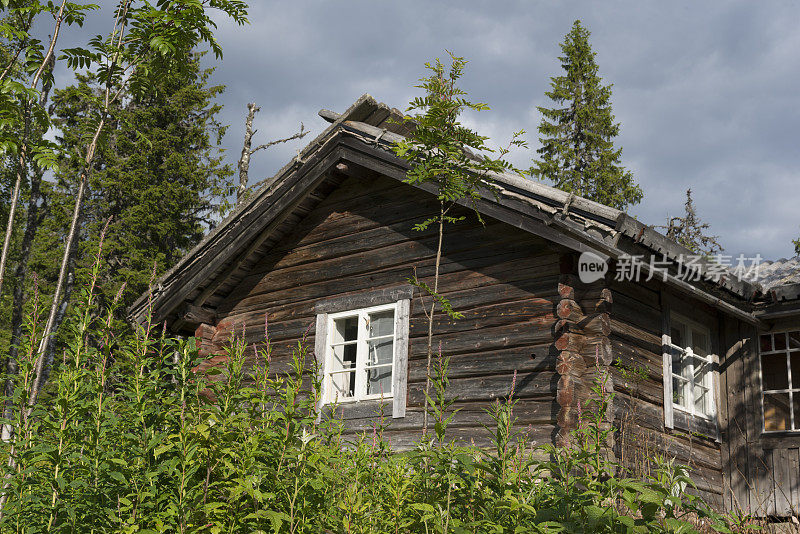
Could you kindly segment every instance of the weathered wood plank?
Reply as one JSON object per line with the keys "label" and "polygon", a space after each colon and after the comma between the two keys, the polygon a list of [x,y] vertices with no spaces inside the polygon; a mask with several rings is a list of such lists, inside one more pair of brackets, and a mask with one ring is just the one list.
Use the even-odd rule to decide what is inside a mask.
{"label": "weathered wood plank", "polygon": [[790,464],[789,461],[789,451],[785,448],[779,448],[772,451],[773,463],[773,476],[775,505],[774,506],[775,514],[779,516],[787,516],[791,514],[791,481],[789,473]]}
{"label": "weathered wood plank", "polygon": [[797,516],[800,516],[800,448],[793,448],[788,449],[789,465],[788,474],[790,478],[791,499],[792,513]]}
{"label": "weathered wood plank", "polygon": [[[496,375],[456,379],[451,380],[445,396],[449,399],[457,399],[463,401],[490,401],[508,397],[515,375]],[[557,376],[555,372],[545,371],[537,371],[537,372],[517,374],[514,392],[514,398],[552,397]],[[408,389],[409,406],[421,406],[424,401],[424,382],[409,383]]]}
{"label": "weathered wood plank", "polygon": [[[319,299],[402,283],[415,274],[419,279],[427,281],[434,275],[434,255],[383,265],[372,271],[348,273],[346,277],[330,278],[319,276],[311,281],[300,284],[295,281],[284,287],[262,292],[252,289],[252,283],[243,281],[240,290],[249,283],[251,288],[240,295],[232,295],[226,305],[219,306],[219,315],[227,315],[276,307],[299,301]],[[478,287],[506,277],[518,276],[517,280],[533,280],[533,276],[546,276],[554,270],[551,257],[536,257],[525,259],[523,250],[504,251],[500,254],[487,247],[473,247],[461,254],[451,251],[444,258],[440,268],[440,278],[444,287],[449,291],[459,290],[459,285],[466,287]],[[352,261],[360,262],[362,258],[355,256]]]}
{"label": "weathered wood plank", "polygon": [[617,337],[625,341],[655,354],[661,354],[662,342],[661,334],[658,335],[642,331],[642,330],[617,319],[612,314],[611,323],[612,334],[616,334]]}
{"label": "weathered wood plank", "polygon": [[747,512],[754,509],[755,502],[751,502],[752,486],[750,479],[752,468],[752,460],[748,454],[746,421],[748,414],[745,398],[746,392],[744,372],[745,366],[739,323],[734,319],[724,316],[723,323],[724,357],[720,367],[726,379],[727,414],[727,430],[725,439],[729,452],[729,464],[727,468],[730,480],[732,508]]}
{"label": "weathered wood plank", "polygon": [[395,363],[392,380],[393,380],[392,388],[394,397],[393,402],[392,417],[395,419],[405,417],[407,404],[407,379],[409,363],[409,333],[410,299],[406,298],[398,302],[397,315],[395,318]]}
{"label": "weathered wood plank", "polygon": [[[449,368],[449,375],[450,379],[457,378],[476,377],[494,374],[511,374],[515,371],[522,373],[554,370],[556,363],[555,352],[551,345],[533,345],[507,349],[498,349],[489,351],[477,352],[477,351],[450,356]],[[426,371],[423,366],[414,365],[409,370],[409,382],[424,382]],[[449,356],[446,352],[444,356]]]}

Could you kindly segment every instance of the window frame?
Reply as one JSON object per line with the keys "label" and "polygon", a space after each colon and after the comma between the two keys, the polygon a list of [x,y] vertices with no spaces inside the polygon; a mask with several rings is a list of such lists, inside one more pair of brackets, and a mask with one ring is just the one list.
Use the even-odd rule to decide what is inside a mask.
{"label": "window frame", "polygon": [[[758,367],[760,391],[761,417],[761,432],[764,434],[800,434],[800,422],[794,408],[794,399],[795,395],[800,395],[800,384],[793,386],[792,378],[791,357],[792,352],[800,352],[800,349],[792,350],[790,346],[788,334],[791,332],[800,332],[800,328],[789,328],[777,331],[763,332],[758,332]],[[764,401],[765,394],[780,394],[783,393],[789,393],[789,411],[790,417],[789,422],[791,428],[783,430],[767,430]],[[763,367],[762,357],[765,355],[776,355],[784,353],[786,357],[787,389],[764,390]],[[786,335],[786,349],[775,350],[775,335]],[[761,337],[769,334],[771,343],[772,350],[768,351],[762,351],[761,346]]]}
{"label": "window frame", "polygon": [[[671,313],[670,318],[667,346],[671,349],[680,351],[683,357],[689,358],[689,370],[692,378],[687,378],[675,373],[672,362],[672,352],[669,353],[670,383],[675,378],[689,384],[687,402],[688,408],[679,404],[674,401],[674,387],[671,396],[673,409],[680,410],[688,415],[712,421],[716,418],[718,410],[716,404],[714,372],[715,357],[711,341],[711,330],[707,327],[680,314]],[[697,412],[694,394],[696,385],[708,391],[711,409],[709,413]],[[700,331],[707,338],[707,357],[695,353],[692,348],[693,344],[693,330]],[[687,339],[685,341],[686,347],[682,347],[672,343],[671,334],[672,327],[676,322],[684,326]],[[704,383],[695,383],[694,378],[694,358],[701,359],[709,365],[709,371],[701,377]]]}
{"label": "window frame", "polygon": [[[351,296],[339,297],[316,304],[315,354],[318,361],[319,378],[321,386],[318,408],[321,416],[326,407],[345,406],[357,407],[362,405],[369,406],[374,403],[391,403],[392,418],[405,418],[407,399],[407,383],[408,371],[410,298],[414,289],[402,287],[378,290]],[[335,399],[331,394],[332,384],[329,380],[329,368],[332,355],[334,320],[345,317],[373,313],[390,309],[394,309],[394,329],[391,391],[377,394]],[[359,340],[366,344],[367,338]]]}
{"label": "window frame", "polygon": [[[719,442],[721,438],[719,427],[720,402],[719,395],[719,362],[717,337],[718,333],[713,325],[715,320],[713,316],[703,315],[702,319],[695,320],[688,317],[691,312],[685,304],[662,293],[662,371],[664,428],[699,432]],[[711,414],[707,415],[694,410],[694,392],[692,387],[690,410],[674,402],[673,397],[672,378],[673,374],[672,357],[673,351],[677,349],[685,352],[686,347],[680,347],[672,343],[671,326],[676,321],[687,327],[697,329],[708,337],[708,357],[693,355],[702,358],[710,364],[710,384]],[[675,313],[674,308],[680,309],[683,313]]]}

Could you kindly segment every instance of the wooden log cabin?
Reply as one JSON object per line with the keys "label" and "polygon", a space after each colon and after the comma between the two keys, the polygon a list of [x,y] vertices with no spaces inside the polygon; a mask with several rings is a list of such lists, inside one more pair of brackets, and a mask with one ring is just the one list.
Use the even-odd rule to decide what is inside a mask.
{"label": "wooden log cabin", "polygon": [[[475,205],[485,224],[464,206],[465,220],[446,231],[439,290],[464,317],[457,322],[437,313],[433,340],[450,359],[450,391],[459,410],[451,427],[451,437],[483,445],[488,402],[507,395],[515,378],[516,416],[533,444],[565,443],[578,422],[578,405],[590,395],[590,387],[600,374],[610,377],[603,385],[613,393],[614,452],[623,467],[633,473],[651,468],[647,458],[657,453],[690,466],[701,494],[720,509],[738,509],[759,516],[789,516],[800,511],[800,284],[767,290],[702,261],[688,280],[680,275],[682,257],[692,253],[621,211],[516,176],[500,174]],[[408,165],[393,154],[392,144],[412,131],[399,112],[364,95],[344,113],[319,112],[332,124],[220,224],[155,284],[150,312],[146,295],[131,306],[130,319],[165,321],[173,333],[198,337],[211,365],[217,362],[233,332],[243,332],[249,343],[262,343],[264,318],[268,314],[275,366],[287,361],[290,346],[307,332],[322,368],[324,402],[337,402],[350,433],[370,428],[381,407],[392,417],[386,435],[396,447],[408,447],[421,435],[427,328],[423,305],[428,300],[406,281],[414,274],[430,284],[434,270],[436,234],[411,228],[439,209],[430,187],[404,183]],[[582,258],[594,258],[609,271],[593,281],[582,281]],[[637,275],[622,268],[633,257],[640,258]]]}

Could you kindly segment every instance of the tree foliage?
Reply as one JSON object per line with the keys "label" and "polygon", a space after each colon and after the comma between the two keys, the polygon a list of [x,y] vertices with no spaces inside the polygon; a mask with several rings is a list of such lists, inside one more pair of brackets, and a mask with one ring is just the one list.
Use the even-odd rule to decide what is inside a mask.
{"label": "tree foliage", "polygon": [[658,227],[666,230],[666,236],[674,240],[695,253],[711,257],[723,250],[718,241],[718,236],[711,236],[704,234],[711,226],[707,223],[703,223],[697,214],[691,194],[691,189],[687,189],[685,205],[684,204],[685,213],[683,217],[669,217],[666,226]]}
{"label": "tree foliage", "polygon": [[[120,99],[114,107],[94,165],[82,218],[82,236],[77,256],[83,279],[91,257],[90,251],[96,249],[101,231],[110,219],[105,239],[107,267],[100,282],[103,297],[109,301],[124,282],[121,304],[125,306],[145,291],[155,265],[157,275],[170,267],[218,221],[228,208],[227,197],[231,192],[230,178],[233,172],[230,165],[223,164],[218,146],[225,129],[215,118],[222,107],[214,101],[224,88],[207,84],[212,71],[200,67],[200,57],[195,55],[178,68],[173,69],[146,90]],[[77,84],[56,92],[54,99],[54,121],[61,133],[56,139],[68,153],[78,151],[93,133],[91,102],[103,89],[98,76],[79,75]],[[78,162],[65,158],[51,194],[72,198],[77,187]],[[63,211],[52,222],[50,233],[63,236],[69,226]]]}
{"label": "tree foliage", "polygon": [[[486,103],[468,101],[466,92],[458,87],[457,82],[461,77],[467,62],[464,58],[450,54],[451,65],[448,71],[438,58],[432,63],[426,63],[425,67],[430,71],[430,75],[421,79],[421,84],[415,87],[425,90],[425,96],[414,98],[406,111],[412,113],[405,118],[414,124],[414,132],[409,138],[397,143],[394,151],[412,165],[405,180],[411,184],[430,184],[435,186],[437,197],[446,209],[463,199],[472,202],[480,198],[480,189],[491,185],[493,173],[500,173],[514,168],[504,158],[511,146],[523,146],[524,142],[520,138],[525,132],[516,132],[508,148],[494,149],[488,145],[489,138],[463,125],[461,121],[462,114],[467,111],[482,112],[490,109]],[[426,226],[440,219],[435,217],[422,225]]]}
{"label": "tree foliage", "polygon": [[[439,203],[439,212],[414,226],[416,230],[425,230],[432,224],[438,225],[438,238],[433,288],[414,277],[409,281],[432,297],[429,309],[425,311],[428,320],[427,363],[423,433],[427,434],[428,413],[431,378],[433,323],[437,302],[443,311],[453,318],[459,318],[460,314],[453,309],[447,299],[438,293],[439,273],[444,237],[445,223],[455,223],[462,219],[449,216],[451,209],[459,203],[466,203],[474,208],[481,195],[491,188],[494,174],[514,169],[504,158],[512,146],[526,146],[521,139],[523,131],[515,133],[507,147],[494,150],[488,144],[488,138],[461,124],[460,117],[466,111],[488,111],[488,104],[468,100],[466,92],[458,87],[457,82],[462,76],[466,60],[449,52],[451,65],[448,71],[438,58],[432,63],[424,64],[431,74],[421,79],[421,84],[415,87],[425,90],[425,95],[412,100],[406,111],[413,113],[405,117],[415,128],[410,137],[397,142],[394,148],[395,153],[410,164],[405,180],[408,184],[433,186]],[[475,214],[481,219],[476,208]]]}
{"label": "tree foliage", "polygon": [[539,128],[541,146],[537,151],[540,156],[531,169],[531,174],[541,179],[551,180],[559,189],[620,209],[641,201],[642,193],[631,172],[623,168],[620,162],[622,150],[614,148],[614,138],[619,134],[620,124],[614,122],[611,106],[611,85],[603,85],[589,40],[590,33],[577,19],[560,46],[563,54],[559,57],[565,74],[551,78],[551,90],[545,93],[557,107],[537,107],[543,116]]}

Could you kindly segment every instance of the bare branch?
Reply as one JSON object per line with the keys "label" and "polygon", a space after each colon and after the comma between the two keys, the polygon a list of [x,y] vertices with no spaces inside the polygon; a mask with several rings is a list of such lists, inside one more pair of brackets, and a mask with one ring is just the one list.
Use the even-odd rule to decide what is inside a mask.
{"label": "bare branch", "polygon": [[245,123],[245,133],[241,155],[237,167],[239,171],[239,184],[237,190],[237,205],[242,201],[248,188],[250,160],[252,155],[259,150],[265,149],[275,145],[302,138],[309,132],[305,130],[303,122],[301,124],[300,131],[289,137],[272,141],[252,148],[252,139],[257,130],[253,130],[253,121],[256,113],[260,111],[260,107],[253,103],[247,105],[248,111]]}

